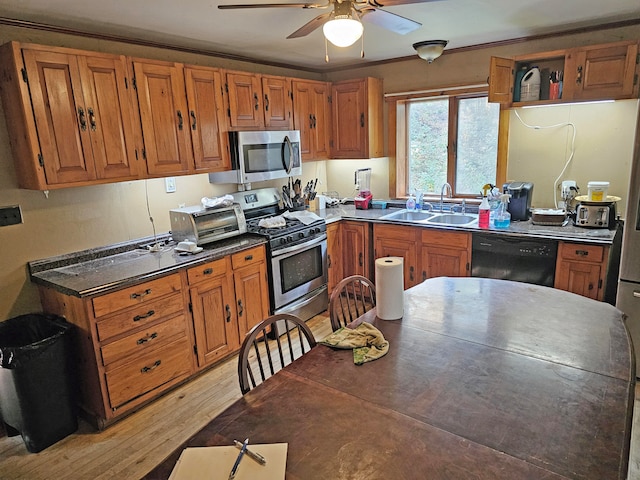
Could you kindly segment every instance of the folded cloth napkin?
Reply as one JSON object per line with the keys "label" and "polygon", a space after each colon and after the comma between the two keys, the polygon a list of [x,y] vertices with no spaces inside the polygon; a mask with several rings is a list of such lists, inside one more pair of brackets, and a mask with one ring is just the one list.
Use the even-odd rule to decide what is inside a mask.
{"label": "folded cloth napkin", "polygon": [[324,338],[320,343],[331,347],[345,349],[353,349],[354,364],[358,365],[381,358],[389,351],[389,343],[377,328],[367,322],[363,322],[354,329],[343,327]]}

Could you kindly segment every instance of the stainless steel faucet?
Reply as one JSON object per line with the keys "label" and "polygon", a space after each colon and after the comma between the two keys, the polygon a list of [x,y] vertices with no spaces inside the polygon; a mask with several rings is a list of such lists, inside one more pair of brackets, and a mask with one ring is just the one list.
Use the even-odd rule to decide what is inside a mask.
{"label": "stainless steel faucet", "polygon": [[445,189],[446,190],[448,186],[448,189],[449,193],[448,198],[452,198],[453,194],[452,193],[452,189],[451,185],[447,182],[445,182],[442,187],[441,189],[440,202],[440,211],[443,212],[444,201],[443,201]]}

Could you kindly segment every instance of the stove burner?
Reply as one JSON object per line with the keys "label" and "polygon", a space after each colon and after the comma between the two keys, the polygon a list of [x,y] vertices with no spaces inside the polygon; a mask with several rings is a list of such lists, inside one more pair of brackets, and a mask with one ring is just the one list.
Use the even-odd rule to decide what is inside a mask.
{"label": "stove burner", "polygon": [[323,235],[326,231],[326,224],[324,220],[320,220],[308,225],[303,224],[300,220],[291,218],[286,218],[286,226],[273,228],[260,227],[258,224],[261,218],[253,218],[247,220],[247,230],[248,232],[264,236],[268,238],[270,247],[272,250],[289,246],[306,241],[318,236]]}

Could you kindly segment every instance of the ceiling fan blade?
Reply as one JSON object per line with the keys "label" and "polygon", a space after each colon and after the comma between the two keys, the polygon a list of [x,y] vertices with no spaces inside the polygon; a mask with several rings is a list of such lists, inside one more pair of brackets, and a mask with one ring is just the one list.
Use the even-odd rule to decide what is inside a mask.
{"label": "ceiling fan blade", "polygon": [[287,39],[298,38],[303,37],[309,34],[321,26],[328,21],[331,15],[331,12],[319,15],[288,36]]}
{"label": "ceiling fan blade", "polygon": [[441,0],[368,0],[367,3],[372,6],[377,7],[385,7],[403,5],[408,4],[423,3],[427,3],[437,1],[443,1]]}
{"label": "ceiling fan blade", "polygon": [[370,7],[359,10],[362,20],[374,24],[402,35],[409,33],[421,27],[421,23],[412,20],[390,12]]}
{"label": "ceiling fan blade", "polygon": [[267,3],[263,4],[237,4],[219,5],[218,8],[221,9],[244,9],[267,8],[286,8],[293,7],[310,9],[311,8],[326,8],[329,4],[298,3],[297,3]]}

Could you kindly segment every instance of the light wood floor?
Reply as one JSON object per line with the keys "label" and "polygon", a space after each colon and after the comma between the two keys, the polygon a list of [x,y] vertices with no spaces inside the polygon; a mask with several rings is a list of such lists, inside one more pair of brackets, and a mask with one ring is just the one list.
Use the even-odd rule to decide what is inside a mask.
{"label": "light wood floor", "polygon": [[[102,432],[97,432],[82,421],[77,432],[37,454],[28,453],[20,436],[8,438],[0,436],[0,479],[5,480],[75,480],[138,479],[157,465],[179,445],[199,430],[234,401],[241,397],[237,377],[237,357],[234,356],[126,418],[109,427]],[[629,480],[640,480],[640,384],[636,389],[636,396],[629,465]],[[331,330],[328,316],[320,315],[307,322],[317,339],[324,338]]]}

